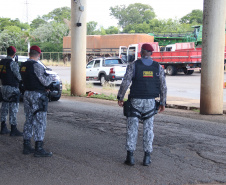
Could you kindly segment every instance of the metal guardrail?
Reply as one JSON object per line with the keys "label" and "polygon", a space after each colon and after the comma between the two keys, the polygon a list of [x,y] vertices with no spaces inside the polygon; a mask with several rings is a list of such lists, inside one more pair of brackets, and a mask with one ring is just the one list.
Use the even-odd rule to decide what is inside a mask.
{"label": "metal guardrail", "polygon": [[[40,59],[41,58],[43,60],[52,60],[58,62],[63,60],[63,54],[65,53],[61,52],[42,52],[41,55]],[[28,56],[28,52],[18,52],[15,54],[22,56]],[[7,54],[6,51],[0,51],[0,55],[5,55]]]}

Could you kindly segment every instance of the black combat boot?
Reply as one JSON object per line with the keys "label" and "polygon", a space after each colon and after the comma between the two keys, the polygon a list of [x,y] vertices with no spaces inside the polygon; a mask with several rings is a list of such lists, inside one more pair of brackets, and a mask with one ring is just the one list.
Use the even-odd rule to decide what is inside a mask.
{"label": "black combat boot", "polygon": [[35,150],[31,145],[31,141],[29,140],[24,140],[23,147],[23,154],[27,155],[28,154],[36,152],[35,151]]}
{"label": "black combat boot", "polygon": [[35,149],[34,156],[37,157],[51,157],[52,156],[52,152],[46,152],[43,148],[43,141],[36,141],[35,144]]}
{"label": "black combat boot", "polygon": [[133,166],[135,163],[133,155],[133,152],[131,151],[127,151],[127,155],[126,159],[124,163],[130,166]]}
{"label": "black combat boot", "polygon": [[145,152],[143,162],[144,167],[145,166],[149,166],[151,163],[151,161],[150,152]]}
{"label": "black combat boot", "polygon": [[16,125],[11,125],[11,129],[10,136],[23,136],[23,133],[18,130]]}
{"label": "black combat boot", "polygon": [[10,132],[7,128],[5,121],[4,120],[1,124],[1,129],[0,134],[8,134]]}

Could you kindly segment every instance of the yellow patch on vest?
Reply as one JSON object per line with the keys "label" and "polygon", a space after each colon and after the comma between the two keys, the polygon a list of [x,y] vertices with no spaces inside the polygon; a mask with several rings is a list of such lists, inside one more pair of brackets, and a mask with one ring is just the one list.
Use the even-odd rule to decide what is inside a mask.
{"label": "yellow patch on vest", "polygon": [[21,69],[21,72],[25,72],[26,71],[26,67],[24,65]]}
{"label": "yellow patch on vest", "polygon": [[6,73],[6,66],[3,66],[2,73]]}
{"label": "yellow patch on vest", "polygon": [[143,77],[148,77],[151,78],[149,77],[153,78],[153,71],[143,71]]}

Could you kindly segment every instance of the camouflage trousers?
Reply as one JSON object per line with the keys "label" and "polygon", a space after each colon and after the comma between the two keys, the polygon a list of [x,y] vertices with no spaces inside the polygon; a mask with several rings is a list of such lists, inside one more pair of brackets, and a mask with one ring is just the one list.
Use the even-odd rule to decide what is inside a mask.
{"label": "camouflage trousers", "polygon": [[19,93],[19,89],[15,87],[13,87],[6,85],[8,86],[2,86],[1,90],[2,92],[3,100],[1,108],[1,122],[5,121],[6,123],[8,114],[9,114],[9,123],[12,125],[17,125],[17,112],[18,114],[19,103],[13,102],[7,102],[9,101],[11,96],[12,96],[14,92]]}
{"label": "camouflage trousers", "polygon": [[[127,120],[127,130],[126,149],[128,151],[135,151],[136,149],[137,138],[138,134],[139,122],[139,118],[135,117],[128,117]],[[154,117],[154,116],[151,117],[143,121],[143,148],[144,152],[152,152],[153,148],[152,145],[154,137],[153,127]],[[137,109],[142,113],[146,113],[151,110],[155,107],[155,99],[131,99],[132,106]],[[149,115],[153,114],[153,112],[152,111]]]}
{"label": "camouflage trousers", "polygon": [[32,137],[34,132],[34,141],[43,141],[45,136],[46,127],[47,121],[47,112],[41,111],[37,111],[39,112],[35,113],[39,108],[39,99],[43,94],[38,92],[32,91],[25,91],[24,96],[24,109],[26,120],[24,125],[24,129],[23,131],[25,140],[30,140]]}

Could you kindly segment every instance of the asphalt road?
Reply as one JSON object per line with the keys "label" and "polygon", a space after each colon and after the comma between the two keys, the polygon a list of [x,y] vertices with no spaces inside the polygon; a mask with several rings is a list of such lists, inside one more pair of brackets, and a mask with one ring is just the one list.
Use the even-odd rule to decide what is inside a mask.
{"label": "asphalt road", "polygon": [[[69,185],[73,184],[80,185],[146,185],[171,184],[175,185],[190,184],[221,184],[226,183],[226,116],[207,116],[201,115],[195,112],[179,110],[169,109],[155,117],[154,130],[155,135],[154,142],[154,150],[151,156],[152,160],[151,166],[147,167],[142,166],[143,153],[142,144],[142,123],[139,127],[139,134],[137,148],[135,155],[136,165],[132,167],[123,164],[126,154],[124,146],[126,129],[125,124],[125,118],[122,114],[122,108],[118,107],[116,102],[85,98],[73,97],[63,97],[57,102],[49,102],[48,123],[45,140],[45,149],[53,152],[52,158],[35,158],[31,155],[26,156],[22,154],[22,138],[0,135],[0,184],[9,185],[46,185]],[[19,128],[21,129],[24,122],[23,102],[21,103],[18,118]]]}
{"label": "asphalt road", "polygon": [[[195,72],[191,75],[184,75],[184,73],[179,73],[175,76],[166,76],[166,80],[168,89],[167,95],[169,96],[176,97],[188,98],[193,99],[200,99],[200,89],[201,77],[201,73],[199,72]],[[52,69],[58,73],[61,78],[63,83],[66,84],[64,83],[70,84],[71,79],[70,74],[71,74],[70,67],[67,67],[53,66]],[[99,82],[86,82],[92,84],[97,88],[102,88]],[[121,81],[117,81],[115,82],[116,86],[117,89],[121,83]],[[224,89],[224,95],[223,99],[225,103],[226,101],[226,93]],[[226,82],[226,71],[224,74],[224,82]]]}

